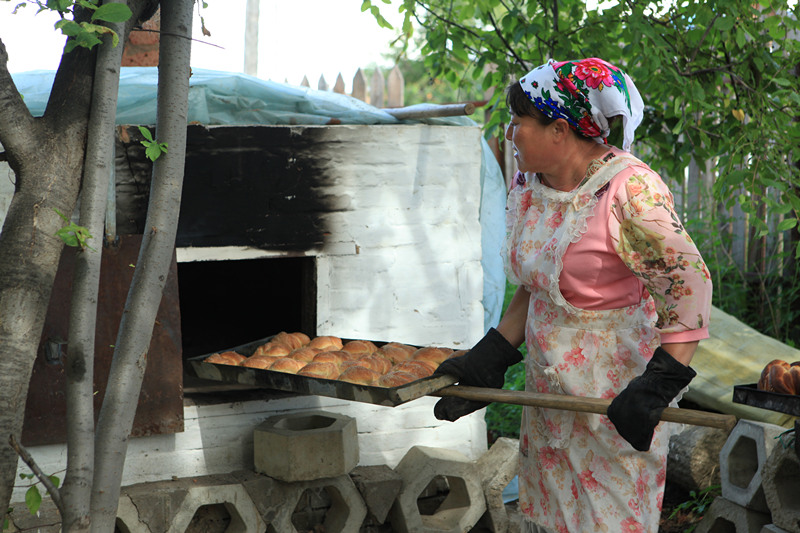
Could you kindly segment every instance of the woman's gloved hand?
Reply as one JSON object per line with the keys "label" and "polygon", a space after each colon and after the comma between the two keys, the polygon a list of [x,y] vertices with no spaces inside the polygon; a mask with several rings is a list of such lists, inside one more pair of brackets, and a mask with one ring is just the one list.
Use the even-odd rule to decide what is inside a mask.
{"label": "woman's gloved hand", "polygon": [[[494,388],[502,388],[505,378],[505,373],[508,367],[522,360],[522,354],[514,347],[495,329],[491,328],[484,337],[469,351],[465,354],[442,362],[436,370],[433,375],[447,374],[457,377],[459,384],[463,385]],[[444,397],[435,404],[434,413],[437,419],[453,421],[484,407],[489,403],[453,397]]]}
{"label": "woman's gloved hand", "polygon": [[619,434],[637,450],[648,451],[654,434],[654,430],[660,419],[662,412],[683,388],[687,386],[696,374],[694,370],[676,360],[662,347],[657,347],[643,374],[633,379],[628,385],[609,405],[607,415],[616,428]]}

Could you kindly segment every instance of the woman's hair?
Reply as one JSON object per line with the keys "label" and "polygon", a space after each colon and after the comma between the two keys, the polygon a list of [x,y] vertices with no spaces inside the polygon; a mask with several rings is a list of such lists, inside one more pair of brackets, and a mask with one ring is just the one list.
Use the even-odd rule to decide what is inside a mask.
{"label": "woman's hair", "polygon": [[506,88],[506,103],[508,108],[517,116],[530,116],[536,119],[545,126],[555,121],[554,120],[538,110],[525,93],[518,81],[514,81]]}

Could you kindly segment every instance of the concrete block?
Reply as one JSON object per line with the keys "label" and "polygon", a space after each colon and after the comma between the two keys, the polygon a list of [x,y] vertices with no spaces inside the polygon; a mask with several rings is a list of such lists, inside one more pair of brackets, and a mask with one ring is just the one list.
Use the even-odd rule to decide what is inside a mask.
{"label": "concrete block", "polygon": [[133,516],[132,510],[126,504],[118,518],[131,532],[137,531],[137,521],[145,524],[148,531],[163,531],[169,533],[184,533],[189,528],[202,530],[202,522],[205,518],[216,519],[223,517],[229,523],[226,532],[231,533],[248,533],[254,531],[264,531],[266,526],[257,508],[245,489],[233,475],[213,475],[193,478],[184,478],[175,480],[140,484],[123,488],[121,492],[121,501],[126,497],[137,511],[137,516]]}
{"label": "concrete block", "polygon": [[734,428],[720,451],[720,472],[722,497],[741,506],[760,512],[769,512],[762,484],[762,474],[763,466],[776,443],[776,437],[786,429],[776,425],[745,420],[740,420]]}
{"label": "concrete block", "polygon": [[763,526],[759,533],[789,533],[789,532],[773,524],[768,524],[764,526]]}
{"label": "concrete block", "polygon": [[[452,533],[469,531],[477,522],[486,510],[486,505],[481,484],[475,464],[457,451],[431,447],[413,446],[394,469],[403,477],[404,485],[389,513],[389,518],[394,531],[401,533]],[[448,489],[446,497],[431,514],[421,514],[418,500],[430,484],[437,481],[446,485]]]}
{"label": "concrete block", "polygon": [[509,518],[503,498],[503,491],[518,473],[519,469],[519,439],[498,438],[489,450],[477,460],[476,465],[483,489],[487,508],[486,512],[480,521],[481,525],[496,533],[506,533],[509,528]]}
{"label": "concrete block", "polygon": [[256,428],[254,434],[254,462],[256,471],[286,482],[305,481],[335,477],[348,474],[358,464],[359,458],[356,419],[344,415],[322,411],[310,411],[270,417]]}
{"label": "concrete block", "polygon": [[[321,517],[318,524],[304,524],[302,531],[317,530],[329,533],[348,533],[358,531],[367,514],[367,508],[350,476],[344,475],[339,477],[286,484],[280,484],[287,489],[285,504],[278,508],[265,533],[298,533],[298,515],[315,511]],[[303,508],[315,499],[315,493],[321,490],[325,492],[330,503],[330,509],[310,509]]]}
{"label": "concrete block", "polygon": [[129,496],[124,494],[120,496],[117,511],[116,529],[122,533],[151,533],[150,528],[143,522],[139,519],[139,512]]}
{"label": "concrete block", "polygon": [[770,514],[752,510],[728,500],[723,497],[719,497],[714,500],[695,530],[695,533],[717,533],[721,532],[732,533],[750,533],[759,532],[767,524],[771,523]]}
{"label": "concrete block", "polygon": [[403,481],[399,474],[385,465],[358,466],[349,474],[356,487],[362,496],[370,515],[379,524],[383,524],[391,507],[403,486]]}
{"label": "concrete block", "polygon": [[800,533],[800,461],[794,448],[779,444],[774,447],[763,468],[762,480],[766,501],[772,516],[772,521],[774,525],[793,533]]}

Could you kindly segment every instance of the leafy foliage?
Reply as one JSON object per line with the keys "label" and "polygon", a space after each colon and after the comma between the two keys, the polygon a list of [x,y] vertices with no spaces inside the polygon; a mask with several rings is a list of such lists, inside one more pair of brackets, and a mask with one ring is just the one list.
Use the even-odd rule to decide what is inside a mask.
{"label": "leafy foliage", "polygon": [[86,227],[77,225],[57,209],[53,208],[56,213],[68,224],[60,229],[54,234],[58,237],[67,245],[73,247],[78,247],[82,250],[85,248],[95,251],[96,250],[87,244],[88,239],[93,238]]}
{"label": "leafy foliage", "polygon": [[693,524],[683,531],[689,533],[695,530],[707,509],[711,504],[721,493],[721,485],[712,485],[698,491],[693,490],[689,492],[689,499],[673,508],[669,518],[671,519],[680,514],[687,514],[696,517]]}
{"label": "leafy foliage", "polygon": [[[117,23],[126,21],[133,15],[127,4],[117,3],[109,3],[99,6],[100,0],[33,0],[39,8],[37,13],[45,10],[58,12],[61,18],[55,25],[55,29],[60,30],[65,36],[69,37],[64,50],[68,53],[77,47],[92,48],[96,45],[102,43],[101,36],[106,33],[112,37],[112,44],[115,48],[120,40],[116,32],[101,24],[103,22]],[[77,8],[82,8],[91,12],[90,22],[78,22],[64,18],[65,15]],[[21,3],[16,6],[15,11],[27,4]]]}
{"label": "leafy foliage", "polygon": [[167,153],[167,143],[160,143],[155,140],[148,128],[141,126],[138,127],[140,133],[146,138],[140,143],[146,147],[145,153],[146,157],[152,161],[154,161],[160,157],[162,153]]}
{"label": "leafy foliage", "polygon": [[[38,511],[42,502],[42,495],[38,488],[38,483],[34,483],[28,487],[25,496],[25,503],[31,515],[35,515]],[[48,476],[53,486],[58,487],[60,483],[60,479],[54,475]],[[21,473],[19,475],[22,480],[31,480],[35,478],[35,474],[27,474]],[[9,508],[9,513],[12,511]]]}
{"label": "leafy foliage", "polygon": [[[432,79],[443,80],[455,87],[467,80],[478,83],[483,90],[496,89],[489,104],[493,113],[484,130],[488,138],[497,134],[507,115],[502,88],[548,58],[563,59],[598,56],[624,67],[635,81],[648,105],[639,138],[639,149],[648,149],[648,162],[668,177],[681,177],[691,158],[714,161],[719,175],[712,188],[716,199],[728,207],[737,202],[763,235],[770,230],[759,213],[760,205],[783,212],[780,230],[795,228],[798,221],[800,172],[796,147],[800,144],[800,97],[795,90],[797,65],[800,61],[800,42],[795,37],[800,29],[797,3],[783,0],[712,2],[692,0],[677,2],[619,2],[600,11],[579,0],[525,2],[521,0],[403,0],[394,3],[405,16],[401,37],[407,45],[412,42],[414,20],[426,38],[420,53]],[[372,1],[364,0],[361,11],[370,10],[382,25],[387,24]],[[768,189],[778,194],[771,196],[763,194]]]}

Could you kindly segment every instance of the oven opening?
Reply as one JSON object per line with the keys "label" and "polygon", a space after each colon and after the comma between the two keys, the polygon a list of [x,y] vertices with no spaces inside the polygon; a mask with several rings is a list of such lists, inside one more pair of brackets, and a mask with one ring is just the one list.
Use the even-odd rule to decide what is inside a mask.
{"label": "oven opening", "polygon": [[315,334],[316,310],[315,261],[313,257],[284,257],[237,260],[203,261],[178,263],[178,281],[180,304],[183,358],[185,359],[228,349],[257,340],[282,331],[301,331],[311,336]]}

